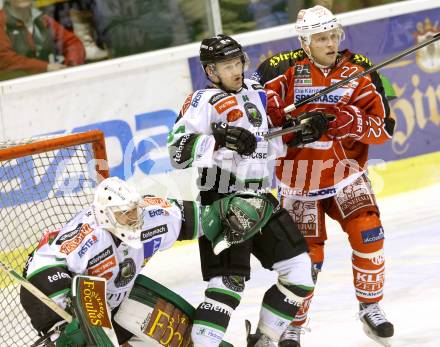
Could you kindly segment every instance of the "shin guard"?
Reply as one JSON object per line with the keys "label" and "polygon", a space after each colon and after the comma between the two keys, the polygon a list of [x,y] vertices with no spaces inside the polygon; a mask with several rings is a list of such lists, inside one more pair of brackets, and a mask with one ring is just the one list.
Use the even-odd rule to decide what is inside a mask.
{"label": "shin guard", "polygon": [[219,346],[227,329],[232,313],[239,304],[241,299],[241,294],[245,287],[244,277],[236,276],[219,276],[211,279],[205,292],[205,300],[200,304],[196,310],[192,332],[191,334],[194,347],[213,347]]}
{"label": "shin guard", "polygon": [[353,277],[356,296],[359,301],[364,303],[377,302],[382,299],[383,293],[385,265],[383,248],[384,240],[384,231],[377,213],[371,212],[363,212],[355,218],[351,219],[345,223],[344,230],[348,235],[353,251],[352,259]]}

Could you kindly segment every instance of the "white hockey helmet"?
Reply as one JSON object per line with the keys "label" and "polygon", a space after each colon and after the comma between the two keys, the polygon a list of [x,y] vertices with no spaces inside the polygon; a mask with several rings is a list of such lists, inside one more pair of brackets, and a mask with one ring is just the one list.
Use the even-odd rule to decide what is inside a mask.
{"label": "white hockey helmet", "polygon": [[92,206],[95,219],[98,226],[107,230],[113,234],[122,241],[131,247],[136,248],[142,248],[142,243],[140,237],[143,220],[143,210],[141,206],[142,199],[139,193],[130,185],[117,177],[111,177],[104,180],[96,187],[94,199]]}
{"label": "white hockey helmet", "polygon": [[328,31],[330,30],[337,29],[340,31],[340,41],[344,40],[344,33],[341,25],[338,20],[331,11],[324,7],[320,5],[313,6],[315,7],[300,10],[297,16],[297,20],[295,24],[295,29],[298,34],[299,41],[310,45],[312,35],[315,34]]}

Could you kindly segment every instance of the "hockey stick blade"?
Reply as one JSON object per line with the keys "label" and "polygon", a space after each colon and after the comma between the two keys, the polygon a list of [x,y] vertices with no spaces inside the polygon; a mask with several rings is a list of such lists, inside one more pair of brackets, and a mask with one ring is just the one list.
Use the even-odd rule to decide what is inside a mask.
{"label": "hockey stick blade", "polygon": [[10,277],[16,281],[25,288],[32,294],[47,306],[62,318],[69,323],[72,322],[72,316],[64,310],[45,294],[31,283],[25,278],[12,268],[1,261],[0,262],[0,268],[7,273]]}

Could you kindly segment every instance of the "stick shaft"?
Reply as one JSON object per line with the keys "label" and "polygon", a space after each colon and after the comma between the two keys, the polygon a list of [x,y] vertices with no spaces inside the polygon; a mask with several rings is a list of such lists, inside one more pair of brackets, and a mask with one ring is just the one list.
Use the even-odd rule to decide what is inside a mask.
{"label": "stick shaft", "polygon": [[407,49],[393,57],[390,58],[378,64],[374,65],[370,67],[365,70],[353,75],[330,86],[295,104],[287,106],[284,110],[285,113],[288,113],[298,108],[319,98],[324,95],[329,93],[347,84],[351,81],[360,77],[362,77],[402,58],[440,39],[440,33],[438,33],[431,38],[427,40]]}
{"label": "stick shaft", "polygon": [[72,316],[55,303],[55,302],[40,290],[25,278],[12,268],[1,261],[0,262],[0,268],[4,271],[9,274],[9,276],[15,280],[21,285],[47,306],[51,309],[62,318],[69,323],[72,321]]}
{"label": "stick shaft", "polygon": [[303,128],[299,125],[291,127],[283,129],[282,129],[268,133],[263,136],[264,140],[268,140],[284,135],[289,133],[301,131],[300,130]]}

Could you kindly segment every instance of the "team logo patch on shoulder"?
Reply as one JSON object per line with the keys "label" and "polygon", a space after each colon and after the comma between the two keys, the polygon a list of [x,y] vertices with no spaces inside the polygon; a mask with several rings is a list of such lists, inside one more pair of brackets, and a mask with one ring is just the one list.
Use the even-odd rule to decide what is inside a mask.
{"label": "team logo patch on shoulder", "polygon": [[231,96],[229,97],[224,99],[219,102],[214,106],[216,110],[219,114],[223,113],[223,112],[232,107],[238,105],[238,102],[235,96]]}
{"label": "team logo patch on shoulder", "polygon": [[144,196],[143,202],[144,206],[159,206],[163,208],[167,208],[171,207],[171,205],[169,201],[165,199],[158,197],[152,197],[146,196],[145,198]]}
{"label": "team logo patch on shoulder", "polygon": [[87,235],[91,233],[94,229],[92,228],[87,224],[83,224],[80,229],[79,233],[76,236],[69,240],[62,243],[60,248],[60,252],[65,254],[67,255],[71,253],[73,251],[80,245]]}
{"label": "team logo patch on shoulder", "polygon": [[180,112],[180,115],[183,116],[186,112],[191,104],[192,96],[192,94],[190,94],[190,96],[189,94],[185,100]]}
{"label": "team logo patch on shoulder", "polygon": [[74,230],[72,230],[61,235],[59,237],[56,241],[55,244],[59,245],[66,241],[70,240],[76,236],[80,231],[83,224],[84,223],[79,223]]}
{"label": "team logo patch on shoulder", "polygon": [[262,116],[256,105],[250,102],[246,102],[244,105],[245,110],[249,121],[252,125],[256,127],[260,127],[262,124]]}
{"label": "team logo patch on shoulder", "polygon": [[228,123],[234,122],[236,121],[243,116],[243,112],[241,110],[237,109],[232,109],[234,110],[229,111],[227,115],[227,119]]}
{"label": "team logo patch on shoulder", "polygon": [[251,87],[255,90],[260,90],[265,88],[259,84],[252,84]]}
{"label": "team logo patch on shoulder", "polygon": [[212,105],[214,105],[222,99],[223,99],[229,96],[229,94],[225,92],[215,93],[210,99],[209,102]]}

